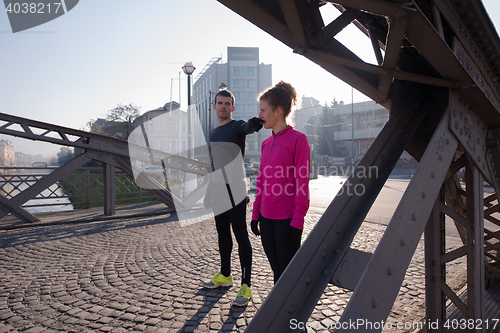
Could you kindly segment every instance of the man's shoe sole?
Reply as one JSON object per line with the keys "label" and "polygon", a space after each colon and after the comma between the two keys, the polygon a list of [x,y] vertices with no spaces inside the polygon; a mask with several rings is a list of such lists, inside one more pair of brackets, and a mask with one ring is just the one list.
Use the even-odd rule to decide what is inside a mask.
{"label": "man's shoe sole", "polygon": [[228,287],[233,285],[233,283],[227,284],[221,284],[214,286],[209,286],[205,285],[202,281],[202,286],[205,288],[209,289],[213,289],[221,287]]}
{"label": "man's shoe sole", "polygon": [[235,306],[245,306],[250,302],[250,298],[246,303],[242,304],[237,303],[233,302],[232,304]]}

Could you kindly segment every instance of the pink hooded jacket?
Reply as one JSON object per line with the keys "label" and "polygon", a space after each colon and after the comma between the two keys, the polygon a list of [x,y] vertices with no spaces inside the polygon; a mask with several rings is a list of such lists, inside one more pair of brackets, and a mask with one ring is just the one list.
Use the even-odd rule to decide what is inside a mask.
{"label": "pink hooded jacket", "polygon": [[257,182],[256,197],[253,206],[252,220],[259,220],[259,214],[269,219],[285,219],[292,218],[290,225],[298,229],[303,230],[304,219],[310,204],[309,193],[310,161],[310,148],[306,135],[293,129],[292,126],[288,126],[277,134],[273,134],[262,143],[262,157]]}

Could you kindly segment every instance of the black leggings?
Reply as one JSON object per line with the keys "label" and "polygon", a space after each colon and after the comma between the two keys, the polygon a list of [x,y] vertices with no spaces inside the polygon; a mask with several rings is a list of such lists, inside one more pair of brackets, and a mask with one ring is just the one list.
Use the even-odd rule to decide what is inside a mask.
{"label": "black leggings", "polygon": [[262,244],[274,274],[274,282],[275,284],[299,248],[301,240],[299,239],[294,243],[290,243],[287,238],[287,231],[290,226],[291,219],[276,220],[272,219],[268,219],[260,215],[260,227]]}
{"label": "black leggings", "polygon": [[249,239],[246,220],[246,203],[244,199],[243,201],[228,211],[214,217],[218,234],[218,239],[221,262],[221,272],[224,276],[228,276],[231,272],[231,255],[233,244],[231,233],[231,225],[237,242],[242,274],[242,284],[246,283],[249,287],[250,285],[252,258],[252,248]]}

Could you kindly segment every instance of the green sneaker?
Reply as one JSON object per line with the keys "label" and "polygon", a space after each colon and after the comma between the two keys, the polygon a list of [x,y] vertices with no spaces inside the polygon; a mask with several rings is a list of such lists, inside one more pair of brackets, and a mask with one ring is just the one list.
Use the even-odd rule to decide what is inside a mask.
{"label": "green sneaker", "polygon": [[227,277],[226,277],[219,272],[209,281],[207,283],[206,281],[202,281],[203,287],[211,289],[216,288],[221,286],[225,287],[226,286],[231,286],[233,283],[232,275],[231,274]]}
{"label": "green sneaker", "polygon": [[248,304],[251,298],[252,294],[251,286],[250,288],[246,283],[242,284],[235,300],[233,301],[233,305],[238,306],[244,306]]}

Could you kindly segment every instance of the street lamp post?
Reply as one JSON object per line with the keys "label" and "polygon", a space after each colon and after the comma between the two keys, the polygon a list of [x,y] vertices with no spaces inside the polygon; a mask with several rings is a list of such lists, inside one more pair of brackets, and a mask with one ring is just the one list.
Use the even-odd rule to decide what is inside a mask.
{"label": "street lamp post", "polygon": [[353,96],[353,87],[351,87],[351,92],[352,96],[351,97],[352,101],[351,105],[352,131],[352,165],[354,168],[354,156],[355,152],[354,133],[354,115]]}
{"label": "street lamp post", "polygon": [[[188,78],[187,82],[188,84],[188,107],[187,111],[188,121],[188,130],[187,128],[188,136],[188,146],[187,144],[188,152],[188,158],[192,158],[192,141],[191,116],[191,84],[190,75],[194,72],[195,68],[191,62],[187,62],[182,68],[184,72]],[[184,195],[186,196],[196,189],[197,183],[196,175],[187,171],[185,175],[184,190]]]}
{"label": "street lamp post", "polygon": [[184,72],[187,76],[188,78],[187,82],[188,86],[188,116],[188,150],[188,158],[192,158],[192,141],[191,120],[191,81],[190,79],[191,75],[194,71],[196,69],[191,62],[186,62],[182,68]]}
{"label": "street lamp post", "polygon": [[[207,141],[208,143],[208,138],[212,128],[212,110],[213,106],[211,104],[209,107],[209,115],[208,134]],[[226,85],[222,82],[218,89],[218,91],[226,90],[227,89],[227,85]],[[209,91],[210,95],[211,96],[216,94],[212,92],[211,88]],[[212,104],[215,104],[215,100],[214,100]]]}

